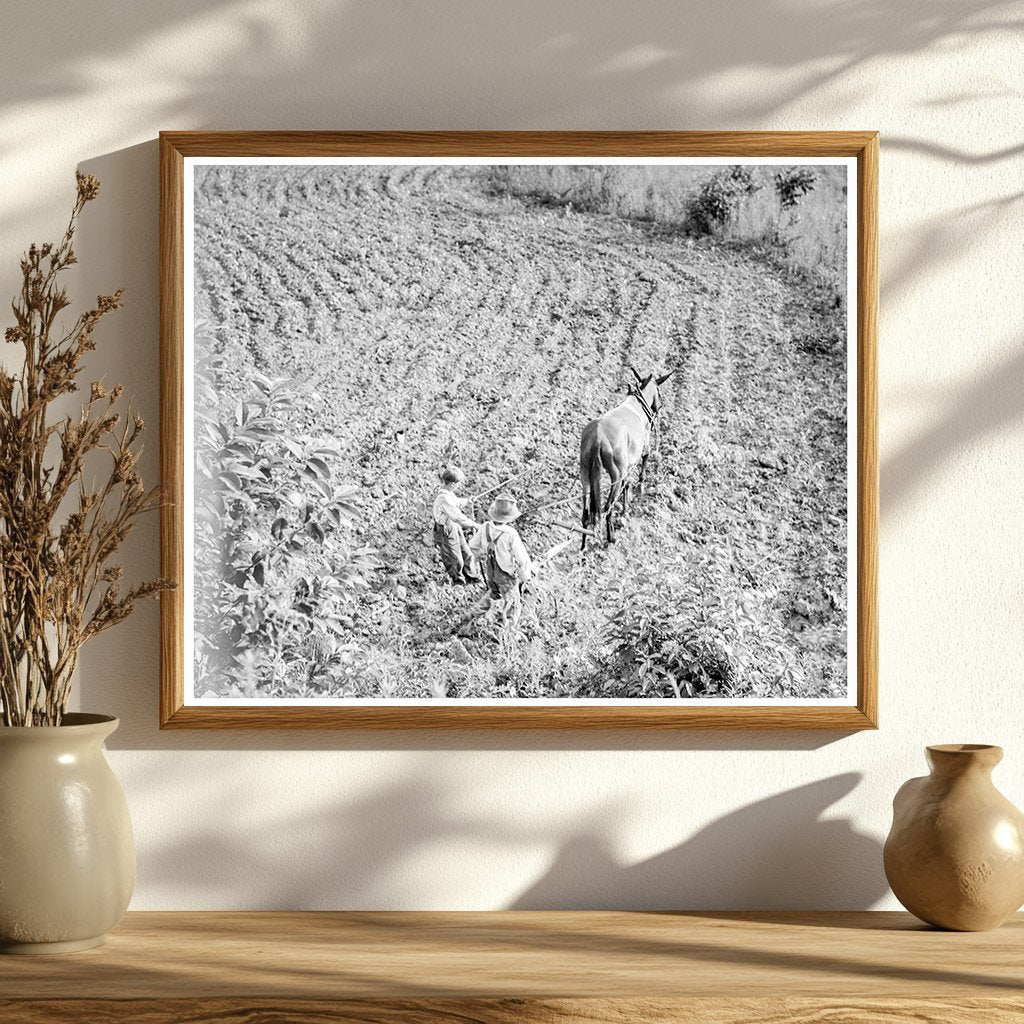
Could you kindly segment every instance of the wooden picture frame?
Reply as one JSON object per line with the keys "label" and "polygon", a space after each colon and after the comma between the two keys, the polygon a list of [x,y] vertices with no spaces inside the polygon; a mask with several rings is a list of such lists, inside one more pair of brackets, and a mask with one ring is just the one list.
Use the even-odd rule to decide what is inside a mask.
{"label": "wooden picture frame", "polygon": [[[878,459],[876,433],[877,211],[877,132],[257,132],[223,132],[161,132],[160,141],[161,470],[164,501],[161,516],[162,573],[180,586],[161,595],[161,678],[160,723],[162,728],[500,729],[808,729],[855,730],[877,728],[877,600]],[[711,158],[719,160],[784,158],[795,164],[820,158],[848,158],[856,174],[855,340],[856,396],[856,465],[847,466],[856,481],[856,579],[847,580],[851,604],[856,601],[856,621],[848,626],[856,645],[855,698],[828,704],[737,703],[711,706],[687,701],[650,701],[641,706],[607,702],[570,705],[419,704],[303,706],[268,705],[246,700],[219,706],[200,705],[186,698],[186,587],[186,542],[185,431],[186,338],[185,203],[186,161],[221,158],[365,157],[370,158],[554,158]]]}

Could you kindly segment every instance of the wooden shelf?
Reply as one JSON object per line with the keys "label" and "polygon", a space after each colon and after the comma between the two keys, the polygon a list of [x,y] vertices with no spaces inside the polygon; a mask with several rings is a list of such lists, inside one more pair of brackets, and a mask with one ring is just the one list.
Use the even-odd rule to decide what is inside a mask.
{"label": "wooden shelf", "polygon": [[999,1024],[1024,1021],[1024,914],[993,933],[935,932],[903,913],[787,914],[552,912],[462,913],[139,913],[129,914],[101,948],[62,956],[0,956],[0,1019],[6,1024],[108,1024],[202,1024],[324,1024],[328,1021],[400,1022],[404,1024],[548,1022],[711,1022],[729,1024],[826,1021],[830,1024],[913,1021]]}

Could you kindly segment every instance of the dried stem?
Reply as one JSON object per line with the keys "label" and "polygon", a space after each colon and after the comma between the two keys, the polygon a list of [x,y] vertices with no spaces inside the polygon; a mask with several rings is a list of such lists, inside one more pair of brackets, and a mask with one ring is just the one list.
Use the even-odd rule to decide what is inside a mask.
{"label": "dried stem", "polygon": [[[93,176],[77,174],[77,198],[62,240],[57,244],[32,245],[21,262],[22,284],[11,306],[15,323],[5,331],[6,342],[23,346],[22,370],[15,376],[0,370],[0,707],[4,725],[58,725],[66,710],[79,652],[84,642],[130,615],[136,601],[171,586],[159,578],[120,592],[121,568],[109,562],[140,515],[158,506],[158,492],[145,490],[136,468],[142,450],[137,441],[145,426],[140,416],[114,411],[124,391],[119,385],[108,393],[100,381],[91,382],[89,399],[78,416],[51,423],[48,417],[53,401],[77,391],[84,356],[95,348],[93,332],[100,320],[120,306],[122,291],[97,298],[96,306],[82,313],[66,333],[57,328],[57,319],[70,301],[59,274],[78,261],[72,248],[80,213],[99,192],[99,184]],[[101,487],[84,485],[84,463],[93,453],[110,457],[110,472]],[[47,454],[54,437],[59,443],[59,459]],[[77,502],[70,494],[77,483]]]}

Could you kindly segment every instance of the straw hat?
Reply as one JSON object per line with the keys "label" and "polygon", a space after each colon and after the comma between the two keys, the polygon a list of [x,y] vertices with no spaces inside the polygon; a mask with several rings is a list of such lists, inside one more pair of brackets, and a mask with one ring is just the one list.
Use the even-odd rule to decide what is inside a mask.
{"label": "straw hat", "polygon": [[488,512],[489,518],[496,522],[507,523],[514,521],[522,514],[514,498],[508,494],[499,494],[492,503]]}

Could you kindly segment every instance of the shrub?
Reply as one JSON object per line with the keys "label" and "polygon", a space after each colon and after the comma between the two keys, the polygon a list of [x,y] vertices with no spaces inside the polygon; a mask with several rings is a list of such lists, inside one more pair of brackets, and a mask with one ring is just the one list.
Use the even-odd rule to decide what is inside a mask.
{"label": "shrub", "polygon": [[780,207],[784,211],[794,208],[805,195],[812,191],[817,180],[816,173],[807,168],[794,167],[781,170],[773,176],[774,186],[779,199]]}
{"label": "shrub", "polygon": [[355,486],[339,483],[334,466],[341,462],[339,449],[321,441],[291,437],[286,426],[297,395],[291,384],[248,371],[255,393],[236,403],[229,417],[216,411],[225,367],[215,356],[197,366],[195,392],[195,554],[196,692],[222,693],[234,687],[247,696],[276,687],[282,677],[309,682],[317,671],[341,679],[354,654],[347,641],[355,602],[377,562],[372,549],[355,545],[352,529],[359,515]]}
{"label": "shrub", "polygon": [[668,575],[655,580],[639,575],[627,601],[608,621],[605,633],[610,668],[628,697],[660,697],[734,696],[739,692],[749,695],[751,668],[763,679],[792,685],[791,668],[780,661],[779,652],[787,648],[781,622],[762,593],[741,588],[728,561],[727,551],[709,551],[705,564],[687,575],[686,580]]}
{"label": "shrub", "polygon": [[704,182],[689,208],[686,228],[694,234],[711,234],[734,219],[745,201],[761,188],[750,169],[739,164],[715,173]]}

